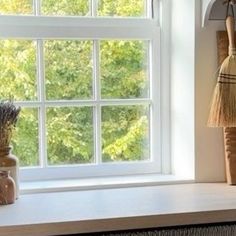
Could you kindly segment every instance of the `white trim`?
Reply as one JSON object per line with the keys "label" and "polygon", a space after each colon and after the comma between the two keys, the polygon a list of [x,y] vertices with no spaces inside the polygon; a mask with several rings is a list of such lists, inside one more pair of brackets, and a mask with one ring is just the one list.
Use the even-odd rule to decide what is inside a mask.
{"label": "white trim", "polygon": [[143,174],[139,175],[130,175],[110,177],[81,178],[71,179],[53,180],[39,181],[33,182],[29,181],[25,182],[21,182],[20,187],[20,194],[50,193],[55,192],[78,191],[105,189],[121,188],[142,187],[162,185],[168,185],[181,184],[194,183],[194,179],[187,179],[180,176],[171,175],[149,174]]}
{"label": "white trim", "polygon": [[151,44],[151,53],[150,74],[150,84],[151,82],[150,89],[151,87],[150,96],[153,103],[154,104],[160,104],[157,106],[151,106],[151,118],[150,122],[152,127],[150,131],[151,131],[151,156],[156,163],[158,163],[158,170],[160,173],[161,169],[161,145],[162,147],[161,140],[160,141],[162,127],[161,126],[160,99],[161,101],[160,92],[160,42],[160,35],[158,32],[155,36],[157,40],[153,40]]}
{"label": "white trim", "polygon": [[[40,109],[39,126],[40,132],[40,167],[21,169],[21,180],[36,180],[60,178],[81,178],[101,176],[112,176],[132,174],[161,173],[162,148],[161,135],[167,127],[162,127],[161,114],[162,111],[160,106],[161,100],[161,49],[160,44],[161,38],[161,34],[156,12],[155,10],[155,19],[139,18],[105,18],[83,17],[58,17],[36,16],[0,16],[0,38],[13,38],[36,39],[38,43],[38,77],[39,101],[20,101],[15,103],[23,107],[35,107]],[[94,64],[93,85],[94,97],[90,100],[51,100],[47,101],[45,97],[45,77],[43,55],[44,55],[43,44],[43,39],[89,39],[93,40],[93,66]],[[101,87],[99,77],[99,39],[117,39],[144,40],[149,43],[150,94],[150,98],[124,99],[101,99]],[[42,134],[46,134],[46,107],[59,107],[69,106],[88,106],[93,107],[93,118],[95,142],[95,159],[93,164],[66,166],[48,166],[47,159],[47,152],[46,148],[47,144],[46,137]],[[108,163],[101,163],[101,106],[111,106],[127,105],[149,105],[151,109],[151,114],[149,123],[150,127],[150,155],[151,159],[147,161]],[[162,94],[168,94],[164,90]],[[155,5],[159,2],[155,0]],[[37,10],[36,14],[40,14]],[[167,117],[162,117],[163,120]]]}
{"label": "white trim", "polygon": [[156,162],[144,161],[138,161],[134,162],[129,162],[103,163],[99,165],[95,164],[88,164],[65,166],[54,166],[43,168],[36,167],[34,168],[20,168],[20,181],[28,181],[51,180],[55,179],[84,178],[112,176],[122,176],[126,175],[151,174],[159,174],[159,170],[158,166]]}
{"label": "white trim", "polygon": [[27,38],[31,39],[40,38],[46,39],[51,38],[58,38],[65,39],[69,38],[92,39],[119,39],[123,38],[130,39],[150,39],[158,28],[156,21],[149,19],[134,19],[115,18],[117,19],[109,18],[94,18],[72,17],[55,17],[33,16],[0,16],[0,38]]}
{"label": "white trim", "polygon": [[33,0],[33,3],[34,15],[39,16],[41,13],[41,0]]}
{"label": "white trim", "polygon": [[37,52],[38,63],[37,68],[38,72],[37,77],[38,82],[38,86],[39,106],[38,113],[39,111],[39,128],[39,160],[40,166],[44,167],[47,166],[47,143],[45,135],[46,127],[46,117],[45,96],[45,72],[44,63],[43,56],[44,58],[43,40],[37,40],[37,48],[38,54]]}
{"label": "white trim", "polygon": [[[93,106],[97,104],[100,104],[104,106],[113,105],[137,105],[148,104],[152,103],[151,99],[142,99],[137,98],[137,99],[105,99],[98,101],[100,100],[62,100],[54,101],[56,100],[48,101],[44,101],[46,107],[51,107],[60,106],[64,107],[65,106]],[[17,104],[16,105],[24,107],[37,107],[41,105],[41,101],[18,102],[17,101],[13,103]]]}
{"label": "white trim", "polygon": [[170,66],[171,44],[170,39],[171,35],[170,31],[171,25],[171,11],[170,13],[171,5],[171,0],[162,0],[158,3],[160,3],[160,11],[162,14],[160,22],[161,34],[160,32],[161,47],[159,52],[161,55],[161,59],[160,63],[161,69],[161,88],[160,92],[161,98],[161,119],[162,117],[161,124],[162,130],[161,134],[162,146],[162,152],[161,156],[163,157],[162,164],[162,174],[171,174],[171,137],[170,116],[171,118],[170,111],[170,93],[171,95],[170,86]]}
{"label": "white trim", "polygon": [[100,63],[99,44],[98,40],[95,40],[94,43],[94,77],[95,89],[94,93],[96,102],[95,111],[95,128],[96,136],[94,140],[95,142],[96,151],[95,154],[95,162],[100,165],[102,157],[101,152],[101,110],[101,94],[100,75]]}

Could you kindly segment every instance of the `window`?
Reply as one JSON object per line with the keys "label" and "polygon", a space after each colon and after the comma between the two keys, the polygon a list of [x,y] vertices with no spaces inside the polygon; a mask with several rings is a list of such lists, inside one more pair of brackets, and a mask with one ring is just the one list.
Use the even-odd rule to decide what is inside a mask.
{"label": "window", "polygon": [[51,0],[16,0],[12,1],[0,0],[0,79],[1,83],[0,90],[1,99],[14,98],[16,104],[22,106],[22,111],[13,142],[13,151],[20,159],[22,180],[30,179],[34,180],[41,179],[84,177],[147,173],[161,173],[160,72],[160,30],[157,19],[152,16],[157,14],[152,9],[153,2],[148,0],[121,0],[117,1],[103,0],[65,0],[61,1]]}

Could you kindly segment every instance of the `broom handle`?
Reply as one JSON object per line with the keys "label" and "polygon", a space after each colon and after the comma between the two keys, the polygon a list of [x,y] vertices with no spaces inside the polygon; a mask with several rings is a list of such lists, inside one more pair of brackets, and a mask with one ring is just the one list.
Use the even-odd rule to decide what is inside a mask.
{"label": "broom handle", "polygon": [[226,27],[228,35],[229,41],[229,47],[230,49],[235,48],[234,34],[235,24],[234,17],[232,16],[228,16],[226,20]]}

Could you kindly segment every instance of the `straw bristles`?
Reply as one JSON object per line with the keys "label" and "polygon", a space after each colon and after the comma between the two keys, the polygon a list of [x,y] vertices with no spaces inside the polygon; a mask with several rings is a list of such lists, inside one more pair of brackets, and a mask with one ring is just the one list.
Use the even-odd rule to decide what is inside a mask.
{"label": "straw bristles", "polygon": [[232,55],[227,57],[222,64],[213,96],[208,122],[208,126],[213,127],[236,127],[236,55]]}

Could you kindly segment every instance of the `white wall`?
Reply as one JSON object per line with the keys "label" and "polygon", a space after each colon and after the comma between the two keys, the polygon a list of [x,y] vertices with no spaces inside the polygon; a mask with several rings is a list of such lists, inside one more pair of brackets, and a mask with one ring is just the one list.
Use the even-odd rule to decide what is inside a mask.
{"label": "white wall", "polygon": [[224,28],[224,24],[220,22],[208,22],[206,27],[202,29],[201,0],[171,0],[172,5],[171,34],[171,104],[171,143],[172,149],[173,171],[176,175],[183,175],[191,178],[191,174],[195,174],[196,182],[220,182],[225,181],[224,157],[222,129],[210,128],[206,126],[211,97],[215,83],[215,74],[217,67],[216,31]]}
{"label": "white wall", "polygon": [[215,75],[217,68],[217,59],[216,36],[216,31],[224,28],[224,23],[213,21],[209,21],[203,29],[201,23],[201,0],[196,0],[196,38],[195,45],[196,43],[195,56],[195,152],[196,158],[195,162],[196,180],[199,182],[210,182],[225,181],[224,158],[223,142],[222,129],[214,128],[208,128],[206,124],[208,116],[209,106],[213,89],[215,85]]}
{"label": "white wall", "polygon": [[195,30],[194,26],[195,22],[195,0],[172,0],[171,3],[172,14],[171,25],[171,133],[172,171],[175,175],[190,179],[194,179],[194,153],[195,155],[194,146],[194,79],[195,73],[194,69],[195,61],[194,53],[195,47],[194,40],[195,42]]}

